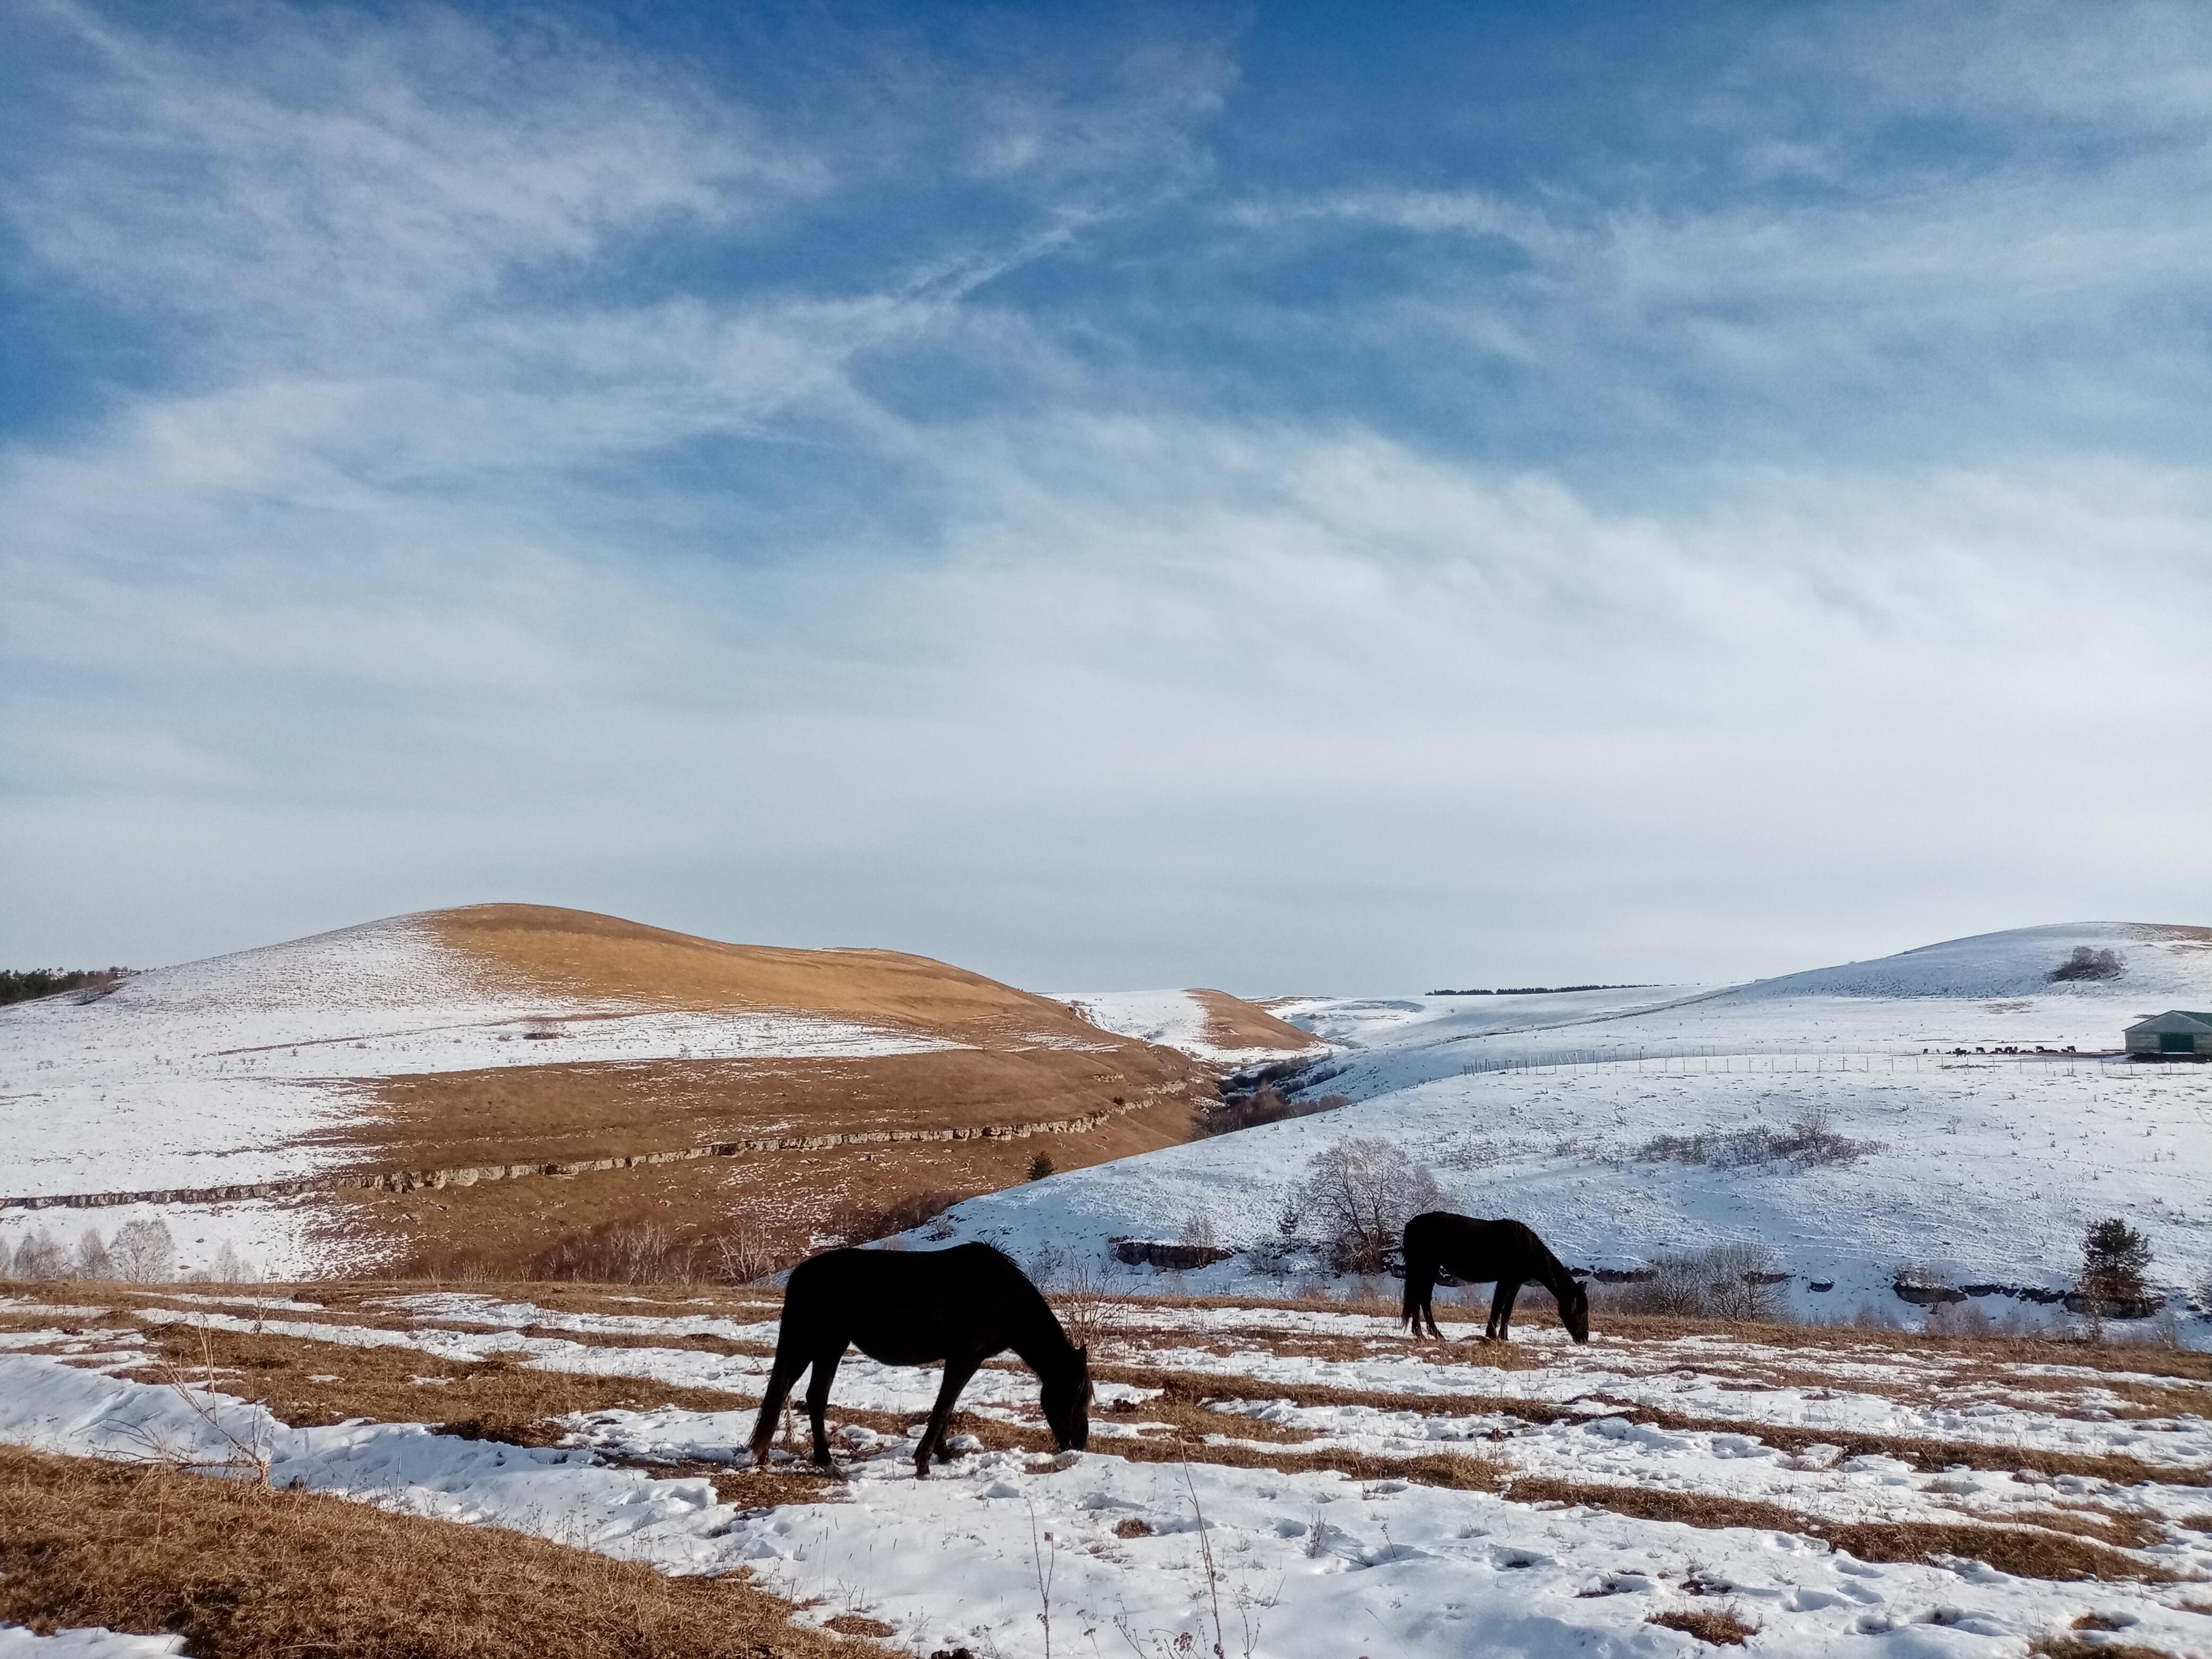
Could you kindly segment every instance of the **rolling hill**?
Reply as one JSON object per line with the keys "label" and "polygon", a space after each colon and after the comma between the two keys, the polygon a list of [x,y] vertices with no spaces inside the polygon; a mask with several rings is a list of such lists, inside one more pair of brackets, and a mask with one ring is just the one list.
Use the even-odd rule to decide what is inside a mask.
{"label": "rolling hill", "polygon": [[1082,1019],[1103,1030],[1170,1048],[1210,1065],[1236,1068],[1326,1053],[1328,1042],[1280,1019],[1263,1008],[1218,990],[1196,988],[1179,990],[1055,994],[1054,1000],[1064,1003]]}
{"label": "rolling hill", "polygon": [[0,1185],[2,1238],[37,1219],[65,1229],[89,1206],[105,1225],[140,1212],[181,1216],[187,1261],[228,1242],[272,1270],[376,1262],[461,1248],[509,1252],[643,1206],[681,1229],[744,1212],[799,1240],[837,1202],[938,1189],[974,1191],[1018,1180],[1041,1148],[1062,1169],[1180,1141],[1213,1073],[1182,1054],[1094,1026],[1058,1002],[928,958],[878,950],[806,951],[726,944],[586,913],[527,905],[486,905],[404,916],[136,975],[94,994],[67,994],[0,1009],[0,1049],[9,1080],[0,1103],[0,1138],[11,1150]]}
{"label": "rolling hill", "polygon": [[[1354,1136],[1388,1141],[1432,1171],[1451,1209],[1530,1221],[1571,1264],[1627,1273],[1666,1256],[1741,1243],[1771,1249],[1796,1310],[1809,1316],[1920,1316],[1893,1291],[1899,1279],[1947,1286],[1997,1310],[2033,1310],[2071,1280],[2085,1225],[2118,1214],[2150,1237],[2154,1277],[2185,1314],[2186,1340],[2212,1344],[2212,1322],[2185,1312],[2212,1272],[2212,1066],[2138,1065],[2115,1055],[2125,1024],[2163,1007],[2212,1007],[2212,928],[2093,922],[2006,931],[1718,990],[1664,987],[1523,997],[1306,999],[1273,1006],[1285,1020],[1336,1045],[1304,1086],[1350,1097],[1345,1109],[1137,1157],[962,1204],[952,1215],[957,1235],[1076,1259],[1100,1255],[1112,1238],[1173,1239],[1185,1220],[1201,1219],[1223,1245],[1246,1251],[1274,1241],[1310,1158]],[[1189,1291],[1281,1289],[1326,1267],[1310,1249],[1263,1270],[1266,1249],[1188,1274]],[[2052,978],[2079,949],[2115,955],[2109,978]]]}

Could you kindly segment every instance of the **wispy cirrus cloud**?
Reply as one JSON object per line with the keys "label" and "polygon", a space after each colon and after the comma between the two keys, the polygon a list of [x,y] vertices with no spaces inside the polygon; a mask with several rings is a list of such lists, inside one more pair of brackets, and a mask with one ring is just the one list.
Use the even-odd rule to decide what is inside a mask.
{"label": "wispy cirrus cloud", "polygon": [[[196,37],[71,7],[14,25],[40,70],[0,209],[13,295],[73,295],[70,326],[17,335],[80,384],[113,336],[135,341],[131,370],[65,419],[0,398],[8,824],[19,952],[173,957],[419,905],[515,895],[597,906],[733,937],[906,945],[1029,981],[1387,986],[1441,974],[1632,978],[1777,970],[1984,926],[2188,902],[2208,787],[2162,766],[2160,712],[2203,703],[2208,669],[2173,614],[2206,603],[2212,481],[2162,433],[2202,377],[2146,315],[2194,291],[2202,238],[2154,204],[2203,162],[2185,130],[2087,99],[2069,114],[2102,140],[2065,159],[1988,149],[2027,116],[1983,83],[1946,105],[1937,78],[1864,91],[1883,68],[1873,37],[1781,22],[1669,62],[1620,95],[1633,154],[1575,146],[1508,174],[1449,144],[1455,112],[1409,102],[1443,159],[1413,172],[1257,159],[1237,26],[1133,15],[1090,37],[792,19],[675,49],[576,21],[489,25],[450,11],[266,13]],[[1931,100],[1978,137],[1914,149],[1893,128]],[[2091,757],[2132,781],[2119,793],[2055,783]]]}

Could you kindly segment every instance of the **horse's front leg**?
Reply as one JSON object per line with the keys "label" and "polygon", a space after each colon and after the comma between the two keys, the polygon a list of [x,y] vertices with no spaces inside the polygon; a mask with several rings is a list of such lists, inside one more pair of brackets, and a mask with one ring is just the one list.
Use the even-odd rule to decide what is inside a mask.
{"label": "horse's front leg", "polygon": [[811,1363],[807,1357],[779,1353],[772,1367],[750,1445],[756,1468],[767,1466],[768,1454],[784,1403],[799,1376]]}
{"label": "horse's front leg", "polygon": [[1485,1340],[1510,1340],[1510,1321],[1522,1283],[1516,1280],[1502,1279],[1498,1283],[1485,1333]]}
{"label": "horse's front leg", "polygon": [[915,1450],[916,1478],[927,1478],[933,1455],[939,1461],[949,1461],[950,1455],[941,1449],[945,1430],[957,1397],[980,1366],[980,1360],[963,1358],[947,1359],[938,1399]]}
{"label": "horse's front leg", "polygon": [[827,1441],[825,1416],[831,1387],[843,1355],[842,1352],[816,1358],[807,1393],[807,1406],[811,1430],[814,1464],[836,1473]]}

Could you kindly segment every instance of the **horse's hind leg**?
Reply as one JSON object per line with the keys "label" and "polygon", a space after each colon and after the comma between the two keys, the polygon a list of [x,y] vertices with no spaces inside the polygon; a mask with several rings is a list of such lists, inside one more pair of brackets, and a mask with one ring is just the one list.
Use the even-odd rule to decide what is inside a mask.
{"label": "horse's hind leg", "polygon": [[1497,1285],[1485,1334],[1485,1340],[1510,1340],[1510,1322],[1522,1282],[1501,1278]]}
{"label": "horse's hind leg", "polygon": [[1447,1340],[1438,1328],[1433,1316],[1433,1285],[1425,1290],[1420,1306],[1430,1336],[1441,1342]]}
{"label": "horse's hind leg", "polygon": [[[1407,1332],[1417,1341],[1421,1338],[1421,1322],[1433,1292],[1434,1272],[1425,1264],[1408,1257],[1402,1304],[1402,1322]],[[1430,1332],[1436,1334],[1433,1318],[1430,1316]]]}
{"label": "horse's hind leg", "polygon": [[938,1461],[949,1461],[949,1454],[943,1450],[942,1444],[947,1424],[957,1396],[979,1367],[980,1360],[947,1358],[939,1395],[915,1450],[916,1478],[927,1478],[933,1456]]}
{"label": "horse's hind leg", "polygon": [[807,1406],[811,1430],[814,1464],[836,1473],[826,1435],[825,1414],[832,1384],[842,1358],[842,1348],[838,1352],[818,1357],[814,1360],[807,1395]]}

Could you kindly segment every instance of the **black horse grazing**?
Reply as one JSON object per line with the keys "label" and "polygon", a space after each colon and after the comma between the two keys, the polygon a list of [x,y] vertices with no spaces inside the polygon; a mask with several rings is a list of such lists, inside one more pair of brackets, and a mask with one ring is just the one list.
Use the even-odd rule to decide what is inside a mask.
{"label": "black horse grazing", "polygon": [[812,1367],[807,1397],[815,1464],[832,1469],[823,1419],[834,1377],[848,1343],[884,1364],[917,1366],[943,1361],[943,1384],[915,1453],[917,1477],[927,1477],[931,1460],[950,1461],[941,1443],[957,1397],[985,1360],[1011,1348],[1039,1376],[1044,1413],[1060,1450],[1086,1448],[1091,1384],[1085,1349],[1071,1345],[1046,1300],[1012,1260],[991,1246],[970,1243],[936,1252],[836,1249],[804,1261],[789,1275],[771,1373],[750,1443],[757,1467],[763,1463],[785,1401],[800,1374]]}
{"label": "black horse grazing", "polygon": [[1588,1294],[1531,1229],[1515,1219],[1483,1220],[1439,1211],[1416,1215],[1405,1227],[1402,1240],[1405,1270],[1403,1322],[1418,1341],[1425,1319],[1429,1334],[1443,1340],[1433,1317],[1431,1297],[1439,1269],[1468,1283],[1496,1281],[1496,1287],[1484,1340],[1510,1340],[1509,1324],[1522,1284],[1531,1279],[1542,1282],[1556,1299],[1562,1323],[1577,1343],[1589,1340]]}

